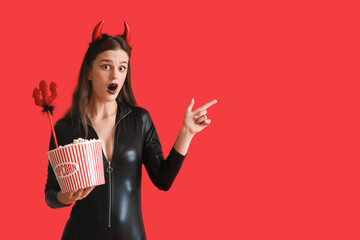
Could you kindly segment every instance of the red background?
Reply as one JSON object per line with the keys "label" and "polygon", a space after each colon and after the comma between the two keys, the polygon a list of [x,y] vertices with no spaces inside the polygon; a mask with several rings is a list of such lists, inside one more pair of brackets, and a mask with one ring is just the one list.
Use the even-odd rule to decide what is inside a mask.
{"label": "red background", "polygon": [[359,222],[359,151],[360,121],[359,98],[359,28],[359,7],[355,1],[238,1],[234,0],[212,1],[183,1],[3,1],[0,6],[1,34],[1,150],[2,156],[1,175],[1,239],[59,239],[71,208],[52,210],[45,204],[44,197],[50,129],[47,118],[40,115],[40,108],[33,104],[32,90],[41,80],[56,81],[60,87],[54,119],[59,119],[69,107],[83,56],[90,41],[92,29],[102,18],[106,21],[102,32],[115,34],[123,31],[123,21],[127,21],[131,26],[133,47],[132,66],[133,88],[139,105],[149,110],[159,134],[165,156],[169,152],[181,125],[184,112],[193,96],[196,108],[213,99],[219,102],[208,109],[212,124],[193,139],[181,172],[169,192],[158,191],[151,183],[145,171],[143,175],[142,204],[147,239],[360,239]]}

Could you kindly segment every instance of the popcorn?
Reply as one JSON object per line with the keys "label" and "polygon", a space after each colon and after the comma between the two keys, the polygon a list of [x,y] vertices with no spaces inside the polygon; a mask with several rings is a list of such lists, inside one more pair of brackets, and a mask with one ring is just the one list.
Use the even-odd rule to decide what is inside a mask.
{"label": "popcorn", "polygon": [[64,146],[59,146],[59,148],[65,147],[70,145],[75,144],[83,143],[93,141],[97,141],[100,139],[94,139],[96,138],[92,139],[88,140],[90,139],[77,138],[79,139],[73,139],[73,143],[70,143]]}
{"label": "popcorn", "polygon": [[73,144],[85,142],[92,141],[94,141],[98,139],[94,139],[88,140],[89,139],[77,138],[79,139],[75,139],[73,140]]}

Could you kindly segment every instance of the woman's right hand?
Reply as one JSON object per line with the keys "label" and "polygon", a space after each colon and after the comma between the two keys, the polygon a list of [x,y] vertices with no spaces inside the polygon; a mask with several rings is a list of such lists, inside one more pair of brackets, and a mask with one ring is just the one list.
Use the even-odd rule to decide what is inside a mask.
{"label": "woman's right hand", "polygon": [[66,205],[70,205],[72,203],[77,200],[81,200],[87,196],[95,187],[95,186],[91,187],[81,189],[74,191],[63,193],[60,190],[57,194],[57,197],[60,202]]}

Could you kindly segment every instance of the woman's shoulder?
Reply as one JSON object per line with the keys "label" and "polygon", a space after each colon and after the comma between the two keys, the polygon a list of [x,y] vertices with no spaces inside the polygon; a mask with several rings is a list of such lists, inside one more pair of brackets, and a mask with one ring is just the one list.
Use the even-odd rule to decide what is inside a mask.
{"label": "woman's shoulder", "polygon": [[137,121],[141,122],[143,126],[149,126],[152,124],[152,120],[148,109],[142,106],[138,106],[130,105],[129,107],[131,110],[133,116]]}
{"label": "woman's shoulder", "polygon": [[77,134],[76,128],[74,128],[74,125],[71,119],[65,116],[56,121],[54,128],[56,135],[57,140],[59,145],[63,146],[72,142],[73,142],[73,139],[78,138],[76,132]]}
{"label": "woman's shoulder", "polygon": [[128,104],[124,104],[132,113],[140,116],[147,115],[149,114],[149,112],[145,107],[137,105],[136,106],[134,105]]}
{"label": "woman's shoulder", "polygon": [[151,119],[149,110],[146,108],[142,106],[133,106],[133,107],[132,111],[140,117],[141,117],[143,121],[145,121]]}
{"label": "woman's shoulder", "polygon": [[73,120],[67,115],[64,116],[57,121],[56,122],[54,126],[55,130],[67,130],[72,128],[73,126]]}
{"label": "woman's shoulder", "polygon": [[149,111],[145,108],[141,106],[133,106],[133,109],[132,110],[136,112],[145,113],[143,112],[147,112]]}

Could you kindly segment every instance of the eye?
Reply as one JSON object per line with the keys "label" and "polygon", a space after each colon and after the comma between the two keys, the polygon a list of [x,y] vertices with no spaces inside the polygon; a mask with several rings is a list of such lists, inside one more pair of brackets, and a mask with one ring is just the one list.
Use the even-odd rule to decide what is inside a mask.
{"label": "eye", "polygon": [[110,66],[106,64],[107,65],[103,65],[102,68],[107,70],[110,69]]}
{"label": "eye", "polygon": [[118,69],[121,71],[125,71],[126,69],[126,67],[122,66]]}

